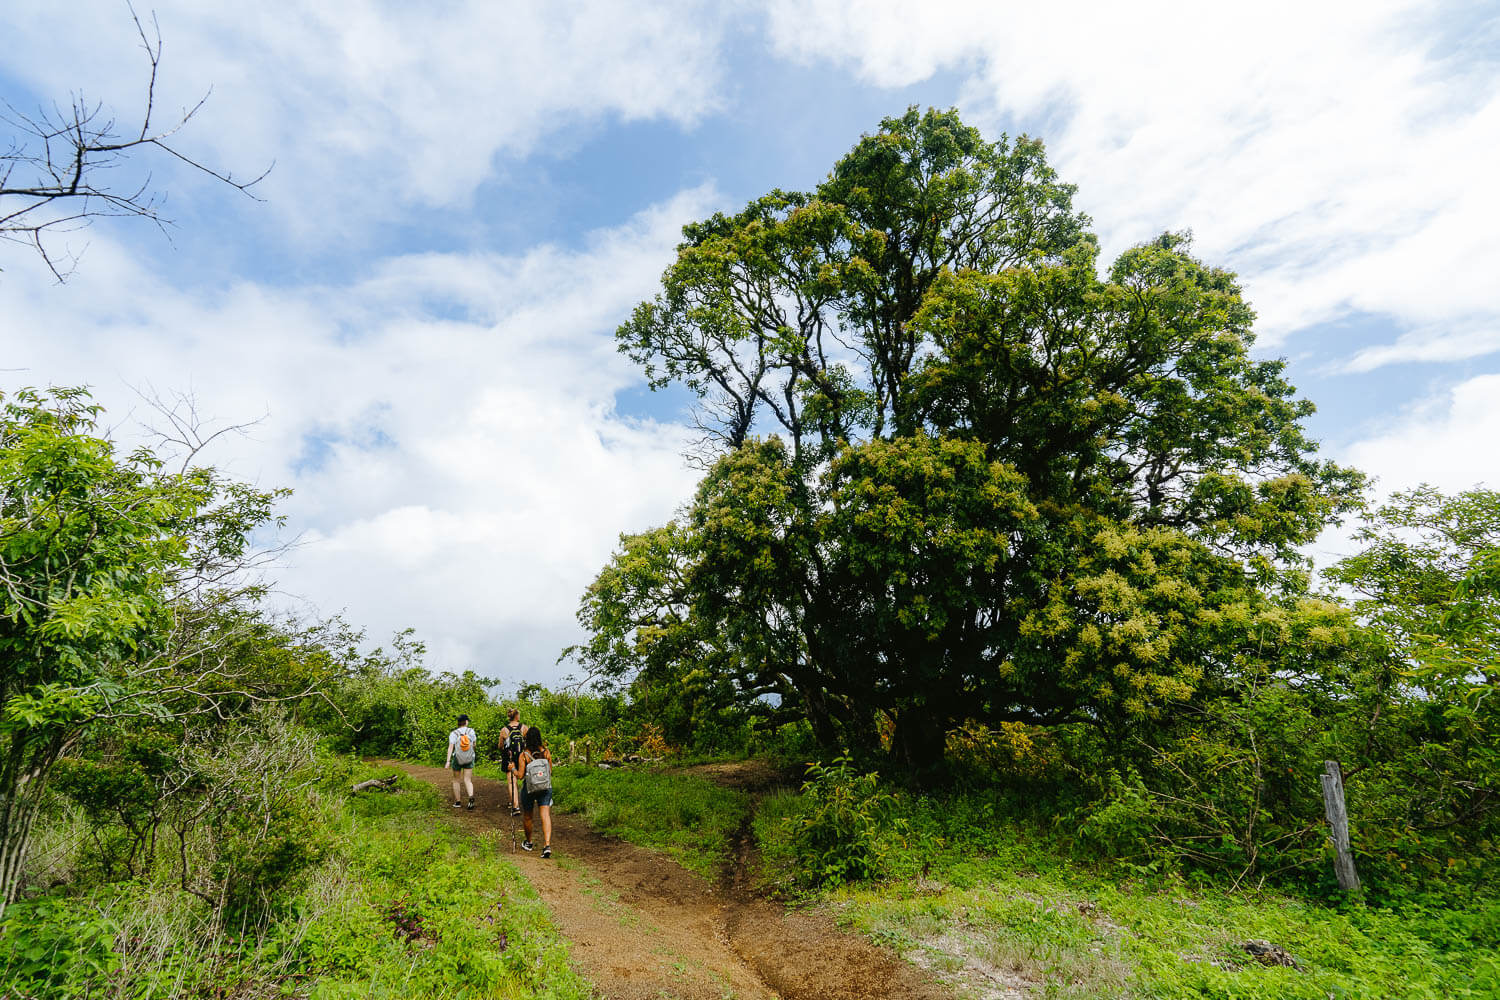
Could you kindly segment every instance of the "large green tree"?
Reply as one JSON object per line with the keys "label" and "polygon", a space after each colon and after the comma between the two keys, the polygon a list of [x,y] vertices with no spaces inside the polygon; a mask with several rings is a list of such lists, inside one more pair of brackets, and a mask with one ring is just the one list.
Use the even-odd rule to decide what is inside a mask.
{"label": "large green tree", "polygon": [[284,681],[249,683],[238,637],[259,620],[247,607],[259,589],[234,575],[250,553],[249,534],[274,520],[271,508],[279,495],[227,481],[208,468],[169,469],[147,449],[123,455],[98,430],[99,409],[81,389],[25,390],[0,398],[0,686],[0,908],[14,900],[43,788],[55,764],[93,722],[204,711],[222,713],[267,695]]}
{"label": "large green tree", "polygon": [[1360,476],[1317,459],[1300,423],[1313,410],[1283,377],[1283,363],[1251,356],[1253,315],[1231,274],[1193,259],[1184,238],[1170,234],[1124,254],[1101,277],[1095,241],[1033,139],[987,141],[953,112],[909,112],[861,140],[813,193],[772,192],[737,214],[690,225],[659,294],[619,329],[620,348],[643,365],[654,386],[679,381],[699,394],[707,475],[687,516],[662,537],[679,583],[670,598],[624,571],[637,553],[627,546],[586,599],[581,616],[614,658],[591,663],[615,671],[642,667],[643,637],[686,637],[751,690],[775,689],[805,712],[826,744],[869,748],[882,728],[905,765],[934,760],[948,728],[965,718],[1120,725],[1160,715],[1232,672],[1249,623],[1274,603],[1295,615],[1305,567],[1297,550],[1358,498]]}

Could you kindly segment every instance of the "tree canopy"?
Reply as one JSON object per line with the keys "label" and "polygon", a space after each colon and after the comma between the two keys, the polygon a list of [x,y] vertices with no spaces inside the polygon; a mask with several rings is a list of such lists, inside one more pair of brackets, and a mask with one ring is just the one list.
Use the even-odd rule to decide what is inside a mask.
{"label": "tree canopy", "polygon": [[1306,564],[1298,550],[1360,499],[1362,476],[1319,458],[1301,423],[1314,410],[1285,379],[1283,362],[1254,357],[1253,314],[1232,274],[1193,258],[1187,237],[1169,233],[1123,254],[1101,273],[1096,240],[1035,139],[987,141],[952,112],[910,110],[861,140],[811,193],[774,191],[735,213],[690,225],[657,294],[618,329],[619,348],[643,366],[654,387],[677,382],[696,392],[705,478],[685,517],[657,532],[630,538],[587,595],[579,615],[595,639],[577,651],[591,668],[619,676],[706,671],[803,711],[827,745],[871,748],[882,732],[900,761],[913,765],[941,754],[943,734],[961,720],[1094,723],[1156,718],[1241,669],[1236,652],[1263,639],[1267,620],[1305,613]]}

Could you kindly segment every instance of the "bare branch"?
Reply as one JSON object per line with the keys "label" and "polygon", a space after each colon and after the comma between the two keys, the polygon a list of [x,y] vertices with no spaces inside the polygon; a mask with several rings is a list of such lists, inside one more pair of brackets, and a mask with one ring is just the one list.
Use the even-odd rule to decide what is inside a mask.
{"label": "bare branch", "polygon": [[109,174],[149,147],[259,201],[251,189],[269,174],[271,167],[248,181],[236,180],[232,173],[216,169],[177,147],[171,140],[206,104],[212,88],[167,129],[154,128],[162,40],[154,12],[148,30],[133,6],[126,3],[150,67],[139,128],[120,134],[115,119],[102,116],[102,104],[88,104],[81,93],[72,94],[66,108],[56,104],[29,116],[5,101],[0,122],[14,130],[0,153],[0,239],[32,247],[60,283],[74,272],[81,252],[55,248],[48,240],[86,227],[99,217],[132,217],[146,219],[164,232],[172,221],[159,213],[165,197],[153,188],[149,172],[140,184],[119,188],[110,184]]}

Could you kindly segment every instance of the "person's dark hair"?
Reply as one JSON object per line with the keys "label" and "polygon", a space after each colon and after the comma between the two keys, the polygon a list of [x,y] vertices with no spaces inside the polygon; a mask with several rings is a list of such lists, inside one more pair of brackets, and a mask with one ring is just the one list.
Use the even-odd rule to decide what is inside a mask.
{"label": "person's dark hair", "polygon": [[525,741],[527,750],[534,755],[538,753],[542,750],[542,734],[538,726],[532,725],[527,730],[525,736]]}
{"label": "person's dark hair", "polygon": [[466,714],[462,714],[458,716],[457,722],[460,727],[468,723],[469,718]]}

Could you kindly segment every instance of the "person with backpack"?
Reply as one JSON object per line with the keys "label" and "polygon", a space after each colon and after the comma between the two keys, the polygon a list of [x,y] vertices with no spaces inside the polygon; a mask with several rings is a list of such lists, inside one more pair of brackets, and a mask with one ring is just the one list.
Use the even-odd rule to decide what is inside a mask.
{"label": "person with backpack", "polygon": [[501,729],[499,740],[501,764],[507,775],[510,816],[521,816],[518,790],[519,778],[517,766],[521,754],[524,748],[524,737],[527,727],[521,723],[518,710],[513,708],[508,711],[508,724]]}
{"label": "person with backpack", "polygon": [[550,858],[552,827],[550,809],[553,801],[552,782],[552,759],[542,740],[541,731],[535,726],[528,726],[525,733],[523,749],[516,768],[521,775],[521,799],[523,814],[523,850],[533,851],[533,809],[539,809],[544,842],[542,858]]}
{"label": "person with backpack", "polygon": [[477,734],[468,725],[468,716],[462,713],[457,720],[457,727],[449,734],[447,758],[444,766],[451,768],[453,779],[454,808],[461,808],[463,804],[461,797],[461,783],[467,794],[467,809],[475,809],[472,774],[477,752]]}

